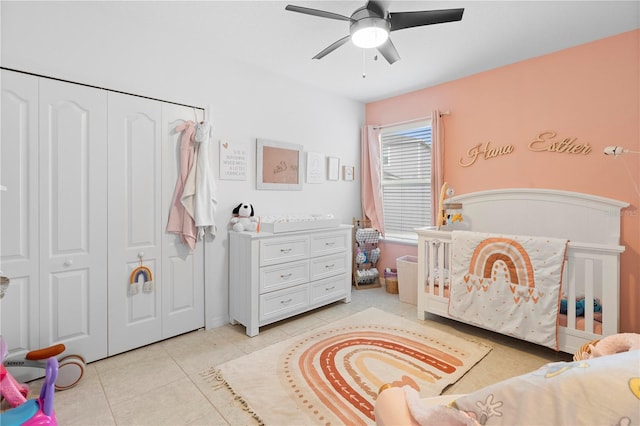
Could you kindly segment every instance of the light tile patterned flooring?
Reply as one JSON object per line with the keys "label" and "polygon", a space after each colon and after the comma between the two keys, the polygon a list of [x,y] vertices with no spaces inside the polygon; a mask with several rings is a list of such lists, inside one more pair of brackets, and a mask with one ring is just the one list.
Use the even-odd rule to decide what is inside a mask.
{"label": "light tile patterned flooring", "polygon": [[[353,290],[351,304],[338,303],[261,328],[258,336],[250,338],[245,335],[245,327],[228,325],[213,329],[196,331],[119,355],[89,364],[83,378],[76,387],[55,394],[54,405],[60,425],[249,425],[257,424],[224,386],[218,386],[201,373],[217,365],[242,356],[288,338],[371,307],[417,321],[416,306],[399,301],[397,294],[389,294],[382,288]],[[501,380],[531,371],[550,361],[571,360],[569,355],[438,317],[430,317],[424,324],[459,336],[484,342],[493,347],[492,351],[459,381],[443,393],[466,393]],[[30,384],[35,393],[40,387],[41,380]]]}

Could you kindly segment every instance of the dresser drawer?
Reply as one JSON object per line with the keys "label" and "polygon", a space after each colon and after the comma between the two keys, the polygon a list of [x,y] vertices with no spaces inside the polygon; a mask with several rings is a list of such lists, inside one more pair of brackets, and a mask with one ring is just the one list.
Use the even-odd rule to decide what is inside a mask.
{"label": "dresser drawer", "polygon": [[344,273],[347,269],[347,260],[345,254],[340,254],[336,255],[328,256],[310,259],[310,280],[312,281],[336,275]]}
{"label": "dresser drawer", "polygon": [[343,232],[311,235],[311,256],[318,256],[342,252],[348,249],[350,250],[349,235]]}
{"label": "dresser drawer", "polygon": [[305,259],[309,257],[309,236],[297,236],[297,237],[270,239],[260,241],[260,266],[272,265],[274,264]]}
{"label": "dresser drawer", "polygon": [[285,317],[292,313],[304,311],[309,305],[309,284],[303,284],[298,286],[290,288],[284,290],[280,290],[260,295],[260,312],[259,319],[261,323],[279,317]]}
{"label": "dresser drawer", "polygon": [[[336,300],[346,295],[346,289],[351,287],[350,277],[342,276],[338,276],[312,283],[311,288],[311,296],[310,305],[316,305],[331,301]],[[347,285],[347,280],[349,280]]]}
{"label": "dresser drawer", "polygon": [[309,281],[309,260],[292,262],[281,264],[260,268],[259,290],[260,294],[272,291],[286,288],[305,283]]}

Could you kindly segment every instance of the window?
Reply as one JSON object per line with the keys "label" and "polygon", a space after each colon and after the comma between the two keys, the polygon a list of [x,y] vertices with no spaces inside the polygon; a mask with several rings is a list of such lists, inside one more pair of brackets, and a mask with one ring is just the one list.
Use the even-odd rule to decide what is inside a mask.
{"label": "window", "polygon": [[415,239],[414,228],[431,225],[431,205],[432,201],[431,186],[431,165],[432,131],[430,120],[385,128],[380,132],[382,164],[382,190],[385,236],[390,237],[408,238]]}

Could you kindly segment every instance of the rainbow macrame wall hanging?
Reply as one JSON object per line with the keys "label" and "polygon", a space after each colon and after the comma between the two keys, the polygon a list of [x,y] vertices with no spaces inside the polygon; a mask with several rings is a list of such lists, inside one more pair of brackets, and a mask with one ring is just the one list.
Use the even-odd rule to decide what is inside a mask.
{"label": "rainbow macrame wall hanging", "polygon": [[152,292],[153,288],[153,279],[151,270],[147,267],[142,264],[142,260],[140,266],[136,267],[131,273],[130,278],[128,293],[131,296],[138,294],[140,289],[140,281],[142,277],[143,283],[142,287],[144,293],[148,293]]}

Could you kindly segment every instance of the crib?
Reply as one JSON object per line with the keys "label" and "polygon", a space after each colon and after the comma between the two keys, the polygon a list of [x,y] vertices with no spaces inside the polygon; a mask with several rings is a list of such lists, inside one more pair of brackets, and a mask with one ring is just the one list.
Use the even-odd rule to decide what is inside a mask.
{"label": "crib", "polygon": [[[498,234],[561,238],[569,240],[562,276],[562,297],[566,303],[566,314],[558,315],[557,344],[560,351],[572,354],[590,342],[619,332],[619,269],[620,255],[625,249],[620,243],[620,221],[621,211],[628,203],[582,193],[556,190],[531,188],[518,188],[483,191],[452,197],[446,202],[462,204],[463,222],[438,229],[431,227],[415,229],[418,236],[418,284],[417,313],[419,319],[425,319],[427,313],[458,320],[449,315],[449,285],[447,273],[452,257],[452,232],[456,229]],[[584,312],[577,315],[576,302],[584,298]],[[601,312],[594,312],[594,300],[602,307]]]}

